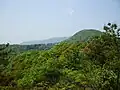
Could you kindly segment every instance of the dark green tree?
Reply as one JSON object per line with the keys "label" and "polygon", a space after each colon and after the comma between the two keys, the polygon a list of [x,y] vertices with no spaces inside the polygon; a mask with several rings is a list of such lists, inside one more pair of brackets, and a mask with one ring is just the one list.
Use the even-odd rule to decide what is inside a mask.
{"label": "dark green tree", "polygon": [[9,54],[10,50],[7,49],[9,45],[9,43],[5,44],[7,45],[4,44],[0,45],[0,65],[3,64],[3,65],[7,65],[8,63]]}
{"label": "dark green tree", "polygon": [[7,75],[4,71],[5,71],[7,64],[8,66],[8,62],[10,55],[10,50],[8,49],[9,45],[9,43],[5,44],[0,45],[0,86],[6,86],[10,84],[12,80],[12,77]]}

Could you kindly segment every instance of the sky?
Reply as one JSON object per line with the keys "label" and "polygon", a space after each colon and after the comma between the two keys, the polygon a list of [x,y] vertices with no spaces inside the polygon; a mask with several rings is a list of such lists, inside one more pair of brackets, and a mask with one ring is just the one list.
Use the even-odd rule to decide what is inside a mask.
{"label": "sky", "polygon": [[39,40],[41,40],[53,37],[63,37],[70,36],[83,29],[97,29],[101,30],[104,24],[108,23],[109,22],[120,24],[120,0],[0,0],[0,43],[5,43],[10,42],[8,43],[18,44],[24,41]]}

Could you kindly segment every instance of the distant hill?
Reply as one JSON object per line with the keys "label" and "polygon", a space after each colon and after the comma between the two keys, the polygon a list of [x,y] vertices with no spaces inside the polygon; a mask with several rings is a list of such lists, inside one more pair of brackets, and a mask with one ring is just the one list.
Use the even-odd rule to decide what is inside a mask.
{"label": "distant hill", "polygon": [[86,41],[90,38],[94,36],[97,36],[102,34],[102,32],[94,29],[86,29],[82,30],[78,32],[66,40],[65,41],[72,43],[80,41]]}
{"label": "distant hill", "polygon": [[82,30],[74,34],[73,36],[69,37],[56,37],[44,40],[39,40],[29,41],[21,43],[21,45],[29,45],[38,44],[42,44],[55,43],[62,42],[63,41],[72,43],[80,41],[86,41],[90,38],[94,36],[98,36],[102,34],[102,32],[98,30],[92,29],[85,29],[83,30]]}
{"label": "distant hill", "polygon": [[44,40],[39,40],[29,41],[21,43],[21,45],[27,45],[40,44],[44,44],[53,43],[57,43],[65,40],[69,38],[67,37],[55,37],[53,38],[52,38]]}

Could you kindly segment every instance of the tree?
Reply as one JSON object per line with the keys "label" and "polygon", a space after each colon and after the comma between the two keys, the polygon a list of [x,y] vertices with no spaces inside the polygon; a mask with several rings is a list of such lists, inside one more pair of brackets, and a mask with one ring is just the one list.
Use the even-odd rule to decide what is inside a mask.
{"label": "tree", "polygon": [[[106,31],[101,36],[95,37],[93,39],[91,39],[91,41],[88,42],[88,45],[85,47],[84,51],[86,54],[89,60],[89,59],[94,62],[95,64],[101,66],[101,69],[103,69],[104,70],[105,69],[107,72],[105,72],[104,74],[107,75],[108,72],[110,72],[112,69],[113,73],[115,73],[117,75],[117,78],[113,77],[114,79],[111,79],[114,80],[114,82],[117,81],[116,83],[116,88],[114,88],[114,86],[112,87],[117,90],[119,88],[119,75],[120,73],[119,72],[120,72],[120,39],[119,39],[120,38],[120,35],[119,35],[120,30],[116,24],[111,24],[111,23],[109,23],[107,25],[102,28]],[[109,79],[108,76],[107,77],[106,76],[103,77],[103,82],[106,82],[106,80],[108,79],[111,86],[114,85],[115,83],[113,83],[113,81],[111,82],[111,80],[109,80],[110,77],[112,76],[109,76]],[[105,73],[106,73],[106,74]],[[102,76],[102,75],[101,75]],[[107,79],[106,78],[107,78]]]}
{"label": "tree", "polygon": [[8,43],[5,45],[6,44],[0,45],[0,86],[5,86],[10,84],[12,80],[12,77],[11,76],[7,76],[5,72],[4,71],[6,67],[8,64],[9,56],[10,50],[8,50],[9,43]]}
{"label": "tree", "polygon": [[5,44],[7,45],[2,44],[4,45],[0,45],[0,64],[7,65],[8,63],[8,59],[9,55],[8,55],[10,51],[6,48],[9,46],[9,43]]}
{"label": "tree", "polygon": [[113,67],[117,67],[114,69],[116,69],[117,75],[117,88],[115,88],[119,90],[119,86],[120,82],[119,83],[120,73],[120,66],[119,68],[120,62],[120,42],[119,44],[120,40],[120,28],[118,28],[117,24],[113,24],[109,23],[108,24],[107,26],[104,26],[104,30],[106,30],[106,33],[110,33],[113,37],[114,35],[115,46],[116,44],[117,51],[116,56],[117,54],[117,61],[114,63],[117,63],[113,65],[116,65]]}

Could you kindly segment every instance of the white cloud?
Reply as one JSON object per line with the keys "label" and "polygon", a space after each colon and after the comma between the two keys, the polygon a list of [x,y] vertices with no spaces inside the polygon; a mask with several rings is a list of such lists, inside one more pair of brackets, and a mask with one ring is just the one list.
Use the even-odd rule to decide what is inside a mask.
{"label": "white cloud", "polygon": [[68,13],[71,17],[75,11],[75,10],[71,8],[68,10]]}
{"label": "white cloud", "polygon": [[69,12],[70,15],[73,15],[74,11],[75,12],[72,8]]}

